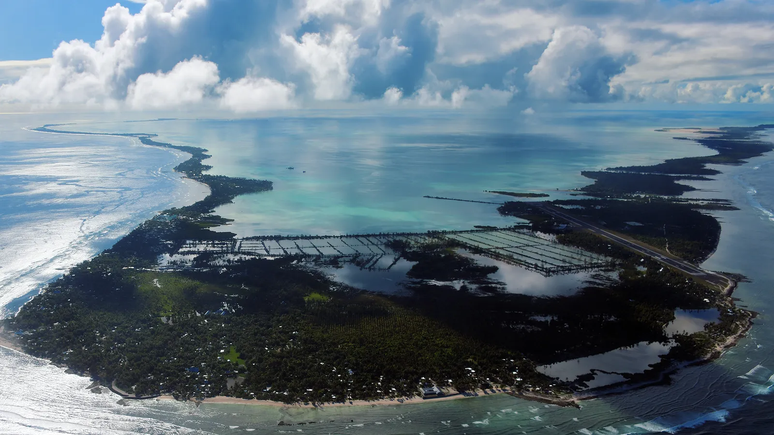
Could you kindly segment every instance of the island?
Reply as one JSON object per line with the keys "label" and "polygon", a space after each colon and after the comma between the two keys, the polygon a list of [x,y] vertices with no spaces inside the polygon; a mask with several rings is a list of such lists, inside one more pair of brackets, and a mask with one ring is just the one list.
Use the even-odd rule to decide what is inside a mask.
{"label": "island", "polygon": [[[632,385],[659,381],[674,369],[716,357],[749,329],[756,314],[736,306],[730,294],[741,277],[701,269],[696,265],[711,255],[718,243],[721,226],[707,211],[734,209],[727,200],[689,200],[678,196],[691,188],[677,181],[716,175],[706,164],[737,164],[772,150],[772,145],[758,140],[756,134],[769,126],[719,129],[692,139],[717,153],[712,156],[671,160],[651,167],[626,167],[583,173],[595,182],[580,190],[587,197],[570,200],[495,203],[501,214],[521,219],[511,228],[480,227],[469,231],[328,236],[280,236],[237,240],[233,234],[211,231],[229,220],[214,213],[215,208],[243,194],[268,194],[272,182],[206,174],[206,149],[158,142],[153,134],[113,134],[137,139],[146,145],[185,151],[192,156],[174,169],[210,187],[210,195],[193,205],[162,211],[98,256],[77,266],[47,286],[12,318],[3,321],[3,339],[17,343],[24,351],[88,376],[126,398],[139,399],[168,395],[180,400],[199,401],[222,396],[297,404],[352,403],[357,400],[464,397],[501,393],[568,406],[606,391],[588,387],[589,378],[563,380],[548,376],[542,366],[644,343],[663,343],[670,350],[643,373],[622,373],[621,384]],[[346,285],[320,269],[353,264],[371,270],[382,255],[411,263],[405,292],[386,294]],[[582,274],[583,280],[576,292],[546,297],[510,292],[494,275],[506,264],[542,274]],[[713,310],[717,317],[699,332],[666,332],[678,310]],[[64,134],[94,134],[64,130],[48,124],[37,131]]]}
{"label": "island", "polygon": [[493,191],[485,190],[486,193],[490,193],[509,196],[519,198],[545,198],[551,196],[545,193],[523,192],[498,191]]}

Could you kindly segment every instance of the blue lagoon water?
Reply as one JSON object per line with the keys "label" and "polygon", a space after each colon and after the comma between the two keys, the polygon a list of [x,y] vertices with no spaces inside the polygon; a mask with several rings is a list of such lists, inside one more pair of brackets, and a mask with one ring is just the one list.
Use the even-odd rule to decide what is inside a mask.
{"label": "blue lagoon water", "polygon": [[705,154],[703,148],[688,142],[681,143],[649,126],[624,128],[604,125],[599,131],[573,120],[558,124],[531,123],[507,118],[497,120],[438,116],[371,118],[277,118],[234,121],[212,120],[83,124],[66,128],[99,131],[151,132],[160,134],[159,140],[208,148],[213,157],[205,162],[213,166],[212,173],[270,180],[275,184],[273,192],[239,197],[231,204],[218,208],[217,213],[235,219],[235,223],[221,229],[241,235],[368,233],[386,231],[424,231],[436,229],[468,229],[476,225],[513,225],[513,218],[505,218],[493,211],[497,205],[427,199],[423,196],[447,197],[488,202],[504,202],[508,197],[483,192],[487,190],[545,193],[554,198],[568,197],[574,189],[589,183],[580,171],[629,164],[650,164],[664,158]]}
{"label": "blue lagoon water", "polygon": [[[579,171],[620,165],[657,163],[665,158],[707,154],[701,147],[653,130],[667,126],[753,125],[767,120],[766,114],[609,113],[566,113],[547,120],[536,117],[504,118],[429,114],[401,117],[304,117],[249,120],[184,120],[128,123],[94,117],[67,128],[90,131],[159,133],[159,140],[209,148],[213,173],[273,180],[274,191],[240,197],[217,212],[237,221],[220,229],[241,235],[341,233],[470,228],[474,225],[507,225],[515,222],[496,215],[496,205],[426,199],[426,195],[494,202],[507,200],[483,190],[503,190],[546,193],[557,199],[588,183]],[[774,156],[768,155],[738,167],[725,167],[716,181],[696,183],[701,195],[731,198],[741,211],[717,213],[723,224],[720,247],[705,267],[742,273],[753,279],[736,290],[742,304],[761,313],[750,335],[716,362],[679,371],[668,386],[656,386],[582,403],[582,409],[566,409],[500,396],[413,405],[308,409],[145,401],[121,406],[113,394],[94,395],[85,389],[90,382],[33,358],[0,348],[0,433],[295,433],[300,429],[306,433],[508,433],[637,433],[718,430],[763,433],[771,420],[766,411],[774,381],[774,333],[767,324],[773,301],[774,222],[770,211],[774,208]],[[119,138],[45,135],[22,130],[23,125],[41,125],[58,119],[0,118],[0,256],[0,306],[10,312],[31,292],[75,263],[106,247],[144,219],[169,206],[192,201],[205,192],[181,181],[170,169],[184,157]],[[278,420],[292,422],[317,421],[315,426],[277,427]]]}

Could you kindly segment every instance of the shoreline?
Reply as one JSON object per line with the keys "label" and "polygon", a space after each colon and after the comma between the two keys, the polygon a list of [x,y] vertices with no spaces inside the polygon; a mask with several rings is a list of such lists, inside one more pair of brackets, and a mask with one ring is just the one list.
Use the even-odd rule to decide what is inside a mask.
{"label": "shoreline", "polygon": [[26,354],[18,343],[8,337],[8,333],[5,330],[5,326],[2,324],[0,324],[0,347],[2,347],[14,351]]}
{"label": "shoreline", "polygon": [[[244,399],[228,396],[218,396],[197,400],[191,399],[181,402],[191,402],[199,406],[203,404],[260,406],[287,409],[315,409],[355,407],[399,406],[441,402],[456,400],[477,399],[488,397],[510,396],[519,399],[565,407],[571,407],[580,408],[577,398],[564,395],[560,396],[550,396],[528,391],[514,391],[509,388],[506,392],[504,388],[498,388],[496,392],[486,392],[480,389],[475,390],[472,394],[455,393],[437,397],[427,398],[416,396],[409,398],[386,398],[370,400],[359,399],[342,402],[308,403],[304,402],[288,403],[270,400],[250,399]],[[156,400],[179,400],[169,395],[163,395],[155,397]]]}
{"label": "shoreline", "polygon": [[685,368],[707,364],[720,358],[728,350],[737,345],[740,340],[746,337],[748,332],[752,329],[753,324],[753,320],[758,314],[752,311],[744,310],[750,313],[744,326],[735,334],[729,337],[722,343],[718,344],[703,357],[695,360],[678,362],[674,361],[667,367],[658,373],[654,379],[630,383],[624,382],[604,386],[573,394],[573,399],[577,401],[582,401],[623,394],[628,392],[661,384],[671,375]]}
{"label": "shoreline", "polygon": [[[179,171],[175,169],[180,164],[194,157],[191,152],[171,147],[167,147],[151,144],[144,143],[141,139],[145,134],[140,133],[131,135],[125,135],[113,133],[73,132],[52,130],[47,127],[71,125],[75,124],[48,124],[41,127],[32,127],[26,126],[21,129],[29,132],[41,134],[59,135],[92,136],[119,138],[123,138],[127,139],[136,146],[144,148],[158,148],[166,150],[172,155],[183,159],[187,153],[189,157],[171,168],[173,173],[179,174],[184,186],[186,179],[206,188],[208,196],[212,191],[212,187],[206,183],[191,177],[183,171]],[[185,197],[191,196],[194,190],[188,187]],[[167,209],[156,212],[156,214],[161,213]],[[174,164],[173,161],[170,165]]]}
{"label": "shoreline", "polygon": [[[756,314],[751,312],[751,316],[747,318],[747,324],[737,333],[729,337],[722,343],[717,344],[713,350],[705,357],[692,361],[678,363],[674,362],[659,372],[656,380],[630,383],[628,382],[601,387],[594,394],[586,395],[580,393],[564,394],[556,396],[524,391],[501,391],[494,393],[488,393],[476,389],[476,395],[455,394],[427,399],[417,396],[409,398],[393,399],[386,398],[374,400],[355,400],[344,402],[318,404],[314,403],[286,403],[272,400],[242,399],[226,396],[218,396],[197,400],[186,400],[194,403],[234,405],[265,406],[279,408],[314,408],[360,406],[390,406],[464,399],[508,394],[517,398],[562,406],[579,406],[578,402],[614,394],[619,394],[658,383],[670,374],[685,367],[707,363],[722,356],[723,352],[738,343],[752,327],[752,320]],[[141,397],[122,394],[110,388],[114,393],[123,399],[136,400],[179,400],[168,395]],[[0,346],[24,353],[18,344],[4,337],[9,334],[4,331],[4,327],[0,326]],[[212,192],[212,187],[204,181],[191,177],[184,171],[172,170],[181,174],[182,178],[192,180],[204,185]],[[729,284],[721,293],[730,296],[738,283],[729,277]],[[88,135],[93,133],[32,130],[39,132],[54,134],[65,134]],[[164,146],[147,144],[140,140],[141,145],[165,148],[169,147],[184,152],[168,144]],[[102,136],[121,136],[117,134],[95,134]],[[133,142],[139,136],[129,136]]]}
{"label": "shoreline", "polygon": [[[758,313],[747,311],[751,314],[740,331],[729,337],[722,343],[718,344],[702,358],[691,361],[673,362],[666,368],[658,373],[655,379],[636,382],[623,382],[600,387],[582,392],[552,396],[542,394],[531,391],[501,391],[494,393],[487,393],[480,390],[475,391],[477,395],[464,395],[459,393],[446,396],[427,399],[417,396],[411,398],[391,399],[387,398],[374,400],[352,400],[347,403],[343,402],[317,404],[307,403],[287,403],[276,401],[252,399],[243,399],[227,396],[219,396],[197,400],[187,400],[182,402],[192,402],[198,406],[202,404],[260,406],[276,408],[319,409],[343,407],[359,407],[394,406],[439,402],[454,400],[474,399],[483,397],[507,395],[519,399],[563,407],[570,407],[581,408],[581,402],[611,396],[623,394],[632,391],[660,384],[672,374],[686,368],[706,364],[718,359],[728,350],[737,345],[740,340],[747,336],[753,325],[753,320]],[[158,400],[179,400],[169,395],[162,395],[154,398]],[[144,400],[139,398],[123,397],[127,399]]]}

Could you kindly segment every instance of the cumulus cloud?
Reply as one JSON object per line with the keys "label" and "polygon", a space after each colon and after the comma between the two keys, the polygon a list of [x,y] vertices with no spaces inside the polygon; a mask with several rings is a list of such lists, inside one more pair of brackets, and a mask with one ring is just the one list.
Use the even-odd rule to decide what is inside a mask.
{"label": "cumulus cloud", "polygon": [[207,91],[220,81],[217,65],[212,62],[205,61],[197,57],[178,63],[170,72],[164,73],[160,71],[152,74],[148,73],[139,76],[136,81],[129,86],[126,101],[129,107],[136,110],[154,109],[155,110],[175,108],[199,103],[203,100]]}
{"label": "cumulus cloud", "polygon": [[375,62],[378,69],[382,74],[386,74],[401,66],[401,60],[405,59],[410,53],[410,49],[402,45],[400,38],[394,36],[390,38],[383,38],[380,40]]}
{"label": "cumulus cloud", "polygon": [[383,100],[389,105],[393,106],[397,104],[402,99],[403,95],[402,90],[392,87],[385,91],[383,96]]}
{"label": "cumulus cloud", "polygon": [[52,60],[51,58],[44,58],[46,59],[41,59],[29,61],[0,61],[0,84],[15,82],[31,69],[36,68],[42,68],[44,69],[50,67]]}
{"label": "cumulus cloud", "polygon": [[513,89],[505,90],[494,89],[486,85],[480,89],[471,89],[466,86],[462,86],[454,91],[451,96],[451,106],[456,109],[464,107],[468,108],[475,107],[489,107],[489,108],[506,106],[517,92]]}
{"label": "cumulus cloud", "polygon": [[365,100],[394,107],[466,108],[510,106],[513,111],[545,104],[655,101],[725,103],[771,102],[774,79],[774,4],[750,0],[722,0],[711,2],[666,2],[654,0],[606,0],[602,2],[579,2],[571,0],[459,0],[414,2],[403,0],[135,0],[144,7],[136,14],[117,4],[106,9],[102,20],[103,34],[97,41],[63,41],[49,59],[34,63],[0,62],[0,104],[61,105],[140,109],[170,109],[200,105],[241,112],[311,106],[359,104]]}
{"label": "cumulus cloud", "polygon": [[774,86],[770,83],[766,83],[762,85],[744,84],[739,84],[729,87],[724,96],[724,102],[757,103],[769,103],[774,102]]}
{"label": "cumulus cloud", "polygon": [[314,18],[323,17],[330,15],[340,18],[345,18],[358,19],[362,21],[374,21],[379,17],[384,9],[390,7],[390,0],[306,0],[300,9],[299,16],[302,21],[308,21]]}
{"label": "cumulus cloud", "polygon": [[460,86],[448,92],[442,90],[443,86],[439,87],[439,83],[422,87],[409,97],[405,98],[402,91],[396,88],[389,88],[382,97],[382,101],[391,106],[400,106],[414,108],[467,109],[503,107],[507,105],[516,94],[515,90],[498,90],[485,86],[479,89],[472,89],[465,86]]}
{"label": "cumulus cloud", "polygon": [[55,50],[51,65],[47,68],[33,68],[15,83],[0,86],[0,99],[7,101],[14,101],[37,104],[82,103],[99,103],[110,95],[112,84],[105,74],[106,66],[100,57],[90,45],[80,40],[75,40],[68,43],[63,43]]}
{"label": "cumulus cloud", "polygon": [[288,35],[283,35],[281,40],[284,46],[290,50],[296,63],[296,67],[307,72],[314,86],[314,99],[319,100],[341,100],[350,97],[354,79],[349,70],[353,62],[361,53],[355,37],[347,26],[337,26],[331,35],[322,36],[318,33],[305,33],[300,42]]}
{"label": "cumulus cloud", "polygon": [[439,53],[441,62],[458,65],[477,64],[497,59],[530,45],[550,41],[553,31],[560,19],[557,14],[546,13],[522,7],[509,8],[500,2],[470,2],[472,3],[439,18]]}
{"label": "cumulus cloud", "polygon": [[295,86],[291,84],[284,84],[268,78],[245,77],[235,82],[224,84],[219,90],[222,95],[220,102],[221,106],[237,113],[243,113],[273,110],[281,110],[294,108]]}
{"label": "cumulus cloud", "polygon": [[611,55],[594,32],[585,26],[572,26],[555,30],[551,40],[538,61],[527,75],[530,91],[536,98],[576,102],[596,102],[613,100],[620,97],[621,90],[610,86],[611,79],[625,70],[627,59]]}
{"label": "cumulus cloud", "polygon": [[194,11],[206,7],[206,0],[193,0],[165,1],[155,0],[147,3],[137,15],[131,15],[129,10],[117,4],[107,9],[102,20],[104,31],[101,39],[92,45],[80,40],[62,42],[54,52],[51,64],[47,70],[39,68],[31,70],[15,83],[0,87],[0,101],[11,101],[47,105],[86,103],[103,104],[123,98],[128,90],[128,85],[145,71],[138,71],[137,67],[143,54],[157,49],[154,43],[165,37],[175,35]]}

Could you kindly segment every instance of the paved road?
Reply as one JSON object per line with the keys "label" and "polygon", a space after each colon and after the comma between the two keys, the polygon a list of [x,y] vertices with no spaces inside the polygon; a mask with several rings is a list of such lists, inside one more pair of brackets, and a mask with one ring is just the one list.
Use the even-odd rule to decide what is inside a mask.
{"label": "paved road", "polygon": [[684,260],[672,258],[661,253],[649,247],[643,243],[626,239],[604,229],[572,216],[558,208],[547,203],[542,203],[536,205],[547,213],[555,217],[565,220],[574,226],[582,228],[641,254],[646,255],[666,265],[682,271],[687,274],[701,278],[718,286],[722,289],[726,289],[734,282],[727,277],[717,273],[705,270]]}

